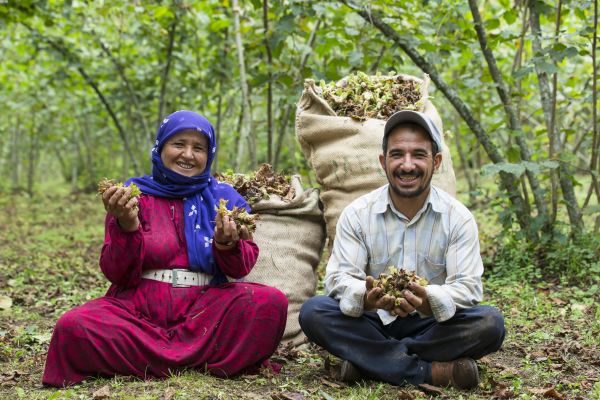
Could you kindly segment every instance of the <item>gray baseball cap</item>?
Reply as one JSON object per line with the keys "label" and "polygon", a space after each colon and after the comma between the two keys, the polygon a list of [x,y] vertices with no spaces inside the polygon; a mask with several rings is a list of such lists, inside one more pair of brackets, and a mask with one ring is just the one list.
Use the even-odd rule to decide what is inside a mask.
{"label": "gray baseball cap", "polygon": [[440,132],[431,118],[427,115],[420,112],[408,110],[402,110],[393,114],[387,121],[384,128],[384,135],[383,140],[387,141],[390,132],[398,125],[402,123],[409,122],[414,123],[422,127],[436,144],[440,153],[443,149],[442,144],[442,137]]}

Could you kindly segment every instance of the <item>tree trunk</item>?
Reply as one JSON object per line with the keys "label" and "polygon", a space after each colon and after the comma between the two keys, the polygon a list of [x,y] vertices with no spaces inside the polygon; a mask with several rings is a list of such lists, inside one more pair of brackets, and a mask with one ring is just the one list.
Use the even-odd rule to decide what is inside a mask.
{"label": "tree trunk", "polygon": [[73,170],[74,172],[72,178],[72,191],[75,192],[77,191],[79,187],[78,182],[79,176],[79,166],[85,166],[84,162],[78,134],[76,129],[72,129],[71,134],[72,135],[73,149],[74,149],[72,163],[73,161]]}
{"label": "tree trunk", "polygon": [[86,189],[96,186],[96,181],[100,177],[96,176],[96,172],[94,164],[94,151],[93,144],[89,136],[90,130],[88,120],[88,115],[86,114],[78,118],[79,132],[82,140],[80,141],[83,143],[85,152],[85,164],[88,171],[88,181],[86,185]]}
{"label": "tree trunk", "polygon": [[474,195],[475,188],[475,184],[468,161],[462,145],[459,133],[459,129],[458,118],[453,118],[454,132],[455,144],[460,160],[460,166],[462,170],[468,185],[469,195],[469,200],[472,205],[476,199]]}
{"label": "tree trunk", "polygon": [[[296,105],[294,104],[288,104],[284,112],[284,117],[280,122],[274,158],[274,169],[277,170],[278,166],[281,149],[286,130],[287,129],[291,113]],[[298,78],[296,80],[296,84],[302,85],[302,72],[306,65],[311,52],[305,52],[302,56],[300,65]],[[307,43],[308,47],[313,48],[317,32],[322,22],[320,18],[315,24],[312,30]]]}
{"label": "tree trunk", "polygon": [[[559,144],[556,129],[556,112],[557,90],[558,84],[557,80],[558,74],[555,72],[552,77],[551,113],[550,123],[548,131],[549,141],[549,159],[554,160],[559,150]],[[557,215],[558,203],[558,175],[556,170],[551,170],[551,208],[552,206],[550,223],[554,224]],[[554,44],[558,44],[558,38],[560,31],[561,10],[562,4],[561,0],[558,0],[556,15]]]}
{"label": "tree trunk", "polygon": [[[594,23],[592,45],[592,66],[593,70],[592,81],[592,130],[593,134],[592,143],[592,152],[590,160],[590,172],[592,181],[590,184],[582,209],[586,208],[594,192],[599,203],[600,201],[600,186],[597,177],[600,171],[600,164],[598,147],[600,147],[600,139],[598,131],[597,98],[597,79],[598,71],[596,51],[598,16],[598,0],[594,0]],[[596,217],[594,228],[594,234],[600,230],[600,215]],[[576,147],[577,149],[584,138],[583,134],[581,140]],[[584,217],[582,212],[580,218]]]}
{"label": "tree trunk", "polygon": [[11,152],[11,182],[12,190],[14,191],[18,190],[20,181],[20,139],[21,135],[20,128],[20,119],[18,115],[15,126],[13,131],[11,147],[12,151]]}
{"label": "tree trunk", "polygon": [[263,0],[263,15],[264,37],[265,48],[267,57],[268,83],[267,81],[267,163],[272,164],[273,121],[272,114],[273,93],[272,86],[272,69],[273,71],[272,55],[269,43],[268,7],[268,0]]}
{"label": "tree trunk", "polygon": [[[559,180],[568,213],[572,231],[575,233],[580,231],[583,227],[581,217],[581,212],[575,195],[571,178],[571,174],[567,167],[566,163],[559,161]],[[547,128],[550,130],[551,126],[552,103],[547,73],[541,70],[538,63],[534,63],[538,78],[538,83],[540,90],[541,101]],[[537,7],[536,0],[531,0],[529,4],[530,12],[530,19],[532,30],[532,48],[535,54],[542,54],[541,36],[542,36]]]}
{"label": "tree trunk", "polygon": [[[217,150],[214,156],[213,162],[212,171],[219,171],[219,163],[218,158],[220,146],[221,133],[222,115],[222,101],[223,95],[221,94],[221,90],[219,90],[217,105],[217,114],[215,130],[215,138],[216,146]],[[219,85],[219,89],[223,88],[222,87],[222,83],[220,81]]]}
{"label": "tree trunk", "polygon": [[69,167],[63,156],[61,152],[56,146],[52,146],[52,150],[55,156],[58,161],[61,168],[61,173],[65,182],[65,183],[69,183]]}
{"label": "tree trunk", "polygon": [[369,70],[371,74],[375,74],[377,72],[378,68],[387,48],[387,46],[386,45],[382,45],[378,54],[378,58],[374,61]]}
{"label": "tree trunk", "polygon": [[232,8],[235,33],[235,41],[237,50],[240,75],[240,84],[242,91],[242,115],[246,123],[242,125],[241,137],[238,143],[237,154],[234,166],[236,172],[241,167],[245,149],[244,147],[247,141],[249,146],[250,164],[251,169],[255,168],[256,162],[255,133],[253,127],[253,121],[249,90],[246,77],[244,48],[241,36],[240,17],[240,8],[237,0],[232,0],[231,4]]}
{"label": "tree trunk", "polygon": [[37,123],[37,112],[33,111],[32,126],[29,133],[29,151],[28,158],[27,181],[27,192],[29,197],[33,197],[33,190],[35,179],[35,173],[37,161],[39,144],[39,130],[44,128],[38,128]]}
{"label": "tree trunk", "polygon": [[[468,0],[474,22],[475,28],[484,57],[487,63],[489,72],[493,79],[499,96],[504,107],[505,112],[508,118],[509,125],[509,129],[516,133],[515,139],[520,150],[521,159],[525,161],[531,161],[531,154],[527,144],[524,139],[519,119],[511,101],[509,93],[501,73],[497,65],[495,58],[487,43],[487,38],[479,11],[475,0]],[[552,225],[549,224],[548,211],[544,199],[544,191],[534,173],[530,170],[526,170],[526,174],[531,186],[535,204],[538,212],[538,216],[544,221],[544,231],[548,233],[552,230]]]}
{"label": "tree trunk", "polygon": [[[164,107],[165,103],[166,91],[170,69],[173,53],[176,29],[178,20],[175,16],[169,28],[168,37],[168,43],[166,57],[166,63],[162,74],[161,81],[161,86],[159,100],[158,113],[156,126],[158,127],[161,123],[164,117]],[[151,142],[155,139],[151,136],[150,138]]]}

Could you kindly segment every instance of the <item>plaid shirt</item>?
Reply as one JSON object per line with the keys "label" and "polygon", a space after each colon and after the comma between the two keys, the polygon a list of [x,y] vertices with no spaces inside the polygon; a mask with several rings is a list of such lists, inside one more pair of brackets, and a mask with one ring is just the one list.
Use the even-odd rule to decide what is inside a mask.
{"label": "plaid shirt", "polygon": [[[326,268],[325,286],[326,294],[340,301],[340,309],[346,315],[356,317],[362,315],[366,290],[365,281],[367,275],[377,277],[390,266],[401,267],[415,272],[428,280],[427,295],[435,319],[440,322],[450,319],[458,308],[468,308],[477,304],[482,298],[482,288],[481,277],[483,270],[476,223],[470,211],[458,201],[443,191],[432,186],[430,193],[422,209],[410,220],[395,209],[390,199],[387,184],[355,200],[343,210],[339,219],[332,253]],[[396,318],[386,311],[377,310],[384,325],[391,322]]]}

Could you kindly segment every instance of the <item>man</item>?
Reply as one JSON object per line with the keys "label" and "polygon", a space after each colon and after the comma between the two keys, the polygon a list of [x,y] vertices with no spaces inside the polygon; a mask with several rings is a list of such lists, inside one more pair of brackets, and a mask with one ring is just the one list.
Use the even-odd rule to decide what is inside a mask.
{"label": "man", "polygon": [[[432,175],[441,163],[442,139],[439,131],[427,114],[411,111],[399,111],[390,117],[384,128],[383,153],[378,157],[389,183],[357,199],[344,209],[339,219],[331,256],[326,269],[325,289],[328,296],[317,296],[306,302],[300,311],[300,325],[308,338],[343,360],[341,367],[341,379],[350,382],[364,376],[398,385],[427,383],[439,386],[451,385],[461,389],[471,389],[480,383],[475,360],[500,348],[505,334],[503,318],[498,310],[489,306],[476,306],[482,297],[481,277],[483,269],[479,246],[477,226],[471,213],[458,201],[431,184]],[[390,266],[401,267],[414,272],[430,281],[426,287],[411,283],[396,306],[396,299],[373,285],[374,279]]]}

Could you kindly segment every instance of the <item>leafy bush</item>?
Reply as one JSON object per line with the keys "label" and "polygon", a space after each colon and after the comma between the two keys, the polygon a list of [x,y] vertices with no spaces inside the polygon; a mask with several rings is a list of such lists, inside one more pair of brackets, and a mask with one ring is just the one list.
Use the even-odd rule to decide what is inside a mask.
{"label": "leafy bush", "polygon": [[488,277],[499,280],[531,282],[544,281],[560,281],[571,284],[597,284],[600,279],[600,236],[591,232],[583,233],[575,237],[556,236],[551,240],[535,244],[528,241],[518,233],[511,232],[502,234],[497,252],[483,259]]}

